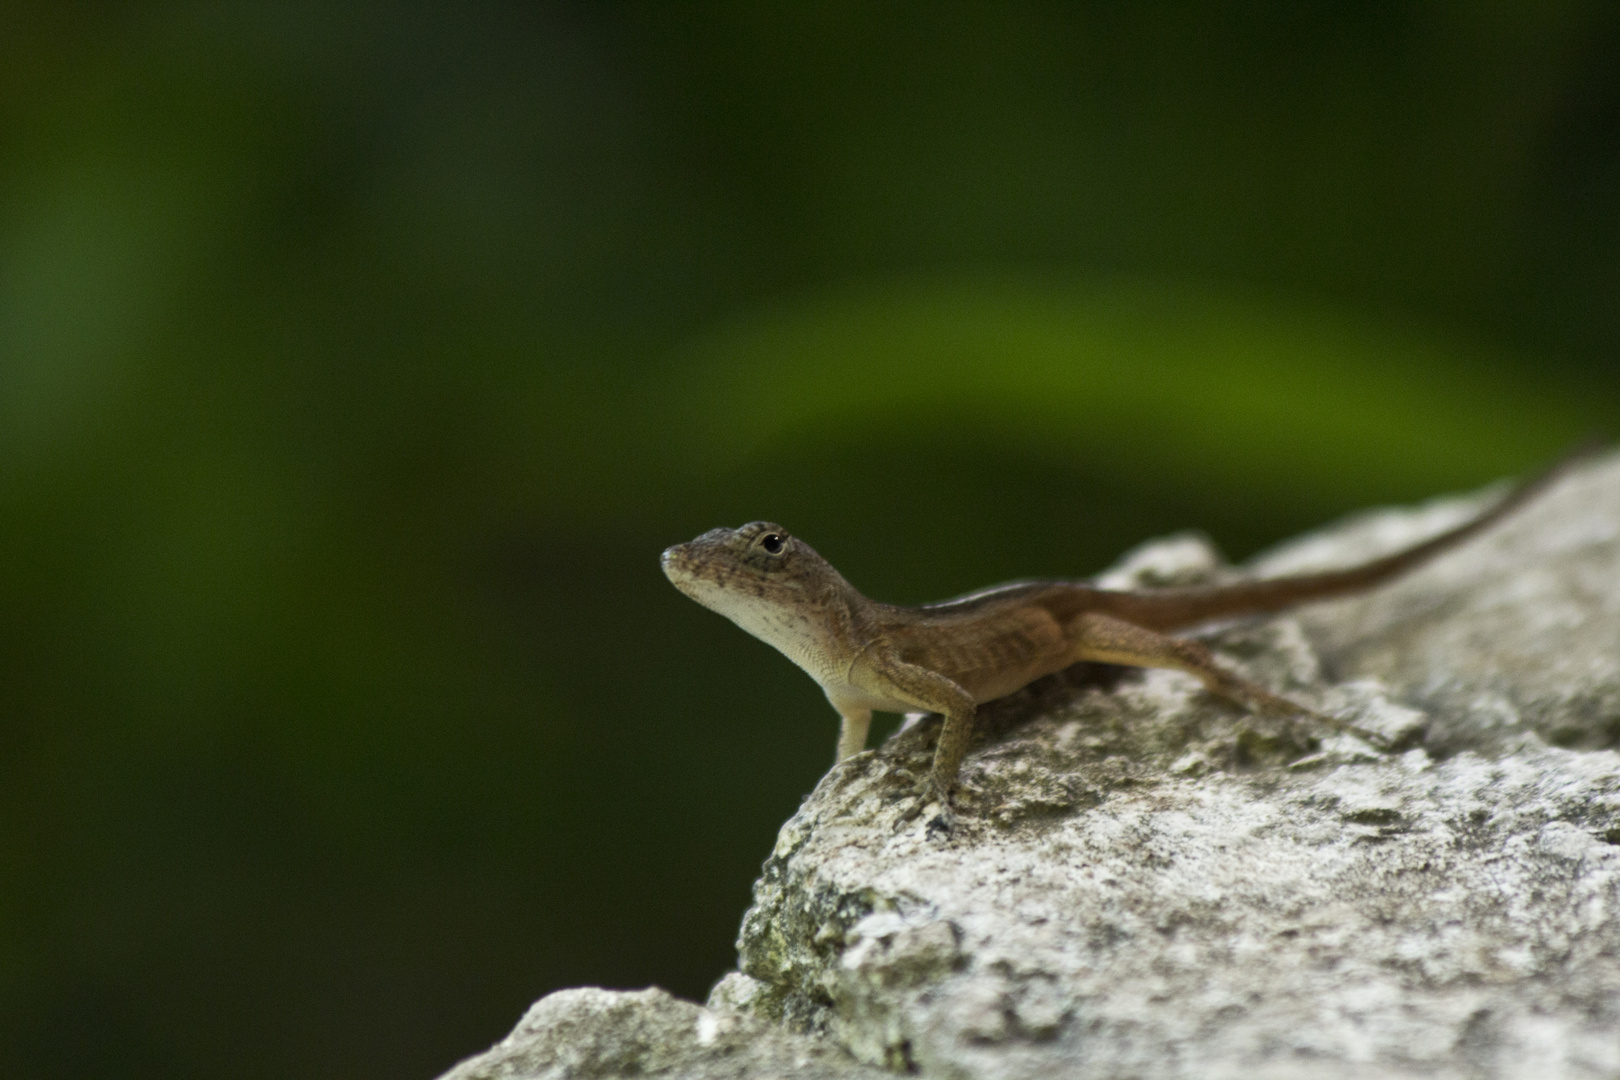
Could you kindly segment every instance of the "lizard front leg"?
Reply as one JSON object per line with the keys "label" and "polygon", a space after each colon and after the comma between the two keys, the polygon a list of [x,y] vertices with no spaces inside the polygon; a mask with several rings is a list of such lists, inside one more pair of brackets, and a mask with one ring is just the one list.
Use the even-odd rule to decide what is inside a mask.
{"label": "lizard front leg", "polygon": [[868,657],[860,674],[862,683],[889,699],[923,710],[943,714],[944,722],[936,748],[928,783],[929,793],[947,805],[961,762],[971,743],[974,729],[975,703],[969,692],[949,678],[922,666],[905,662],[887,651]]}
{"label": "lizard front leg", "polygon": [[836,706],[841,716],[841,722],[836,754],[836,762],[842,762],[862,751],[865,747],[873,711],[866,708]]}

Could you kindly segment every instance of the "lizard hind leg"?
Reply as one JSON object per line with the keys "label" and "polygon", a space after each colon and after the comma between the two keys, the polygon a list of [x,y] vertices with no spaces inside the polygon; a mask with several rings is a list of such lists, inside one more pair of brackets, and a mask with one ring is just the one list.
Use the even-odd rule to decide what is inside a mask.
{"label": "lizard hind leg", "polygon": [[1072,644],[1072,661],[1099,661],[1138,667],[1178,670],[1197,676],[1210,692],[1254,710],[1280,716],[1305,717],[1335,730],[1346,731],[1381,745],[1384,738],[1276,694],[1220,666],[1212,653],[1200,643],[1174,638],[1106,615],[1088,613],[1078,616],[1065,627]]}

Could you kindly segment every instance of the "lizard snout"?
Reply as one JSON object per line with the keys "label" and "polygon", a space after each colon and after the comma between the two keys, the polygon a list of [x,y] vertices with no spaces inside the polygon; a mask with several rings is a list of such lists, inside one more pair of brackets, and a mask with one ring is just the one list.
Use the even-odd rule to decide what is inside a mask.
{"label": "lizard snout", "polygon": [[692,591],[698,578],[701,559],[692,542],[689,542],[668,547],[660,556],[660,567],[667,578],[682,592],[693,595]]}

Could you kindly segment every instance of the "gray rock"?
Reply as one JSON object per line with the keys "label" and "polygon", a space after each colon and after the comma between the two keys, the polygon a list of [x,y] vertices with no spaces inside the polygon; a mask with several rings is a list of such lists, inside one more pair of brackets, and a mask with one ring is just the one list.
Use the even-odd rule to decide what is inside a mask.
{"label": "gray rock", "polygon": [[[1208,643],[1248,675],[1412,746],[1389,756],[1342,735],[1302,752],[1298,733],[1227,707],[1175,672],[1132,673],[1111,690],[1050,683],[987,710],[992,733],[967,760],[961,807],[950,824],[905,818],[904,775],[925,769],[932,727],[923,724],[834,770],[782,831],[743,925],[740,966],[759,985],[751,1009],[837,1041],[865,1061],[949,1077],[1149,1076],[1612,1077],[1620,1072],[1620,760],[1612,750],[1620,710],[1620,458],[1593,464],[1492,533],[1374,594],[1214,631]],[[1261,559],[1265,573],[1351,563],[1411,543],[1475,511],[1481,498],[1366,516]],[[1183,537],[1131,554],[1109,585],[1223,575],[1216,557]]]}
{"label": "gray rock", "polygon": [[[1347,735],[1322,736],[1226,706],[1184,675],[1081,666],[982,709],[984,736],[964,764],[958,810],[950,818],[909,816],[911,781],[926,768],[938,721],[924,720],[831,771],[782,830],[742,925],[739,966],[701,1008],[660,995],[568,991],[540,1002],[511,1038],[452,1077],[849,1075],[859,1062],[936,1077],[1467,1077],[1620,1077],[1620,757],[1611,749],[1620,734],[1620,455],[1592,463],[1487,535],[1372,594],[1209,630],[1205,642],[1249,677],[1394,740],[1404,750],[1386,755]],[[1266,574],[1352,563],[1413,542],[1474,511],[1484,496],[1362,516],[1264,556],[1255,567]],[[1201,539],[1187,535],[1136,550],[1104,580],[1113,586],[1231,576]],[[779,1054],[820,1053],[797,1074],[741,1055],[768,1042]]]}
{"label": "gray rock", "polygon": [[[859,1064],[834,1045],[788,1032],[733,1008],[713,1010],[676,998],[657,988],[631,992],[583,988],[555,992],[534,1004],[506,1040],[453,1068],[441,1080],[585,1080],[651,1076],[697,1080],[743,1080],[760,1077],[806,1080],[882,1077],[883,1073]],[[738,1003],[746,1004],[746,991]]]}

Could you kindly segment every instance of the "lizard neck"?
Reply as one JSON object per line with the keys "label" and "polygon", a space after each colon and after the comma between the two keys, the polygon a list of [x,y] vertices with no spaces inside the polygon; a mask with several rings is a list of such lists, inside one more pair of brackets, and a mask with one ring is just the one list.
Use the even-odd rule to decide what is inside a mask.
{"label": "lizard neck", "polygon": [[779,638],[763,637],[810,674],[830,693],[835,686],[843,684],[858,656],[874,644],[881,631],[874,604],[846,581],[840,578],[803,595],[802,602],[792,605],[791,611],[775,619],[776,627],[789,633]]}

